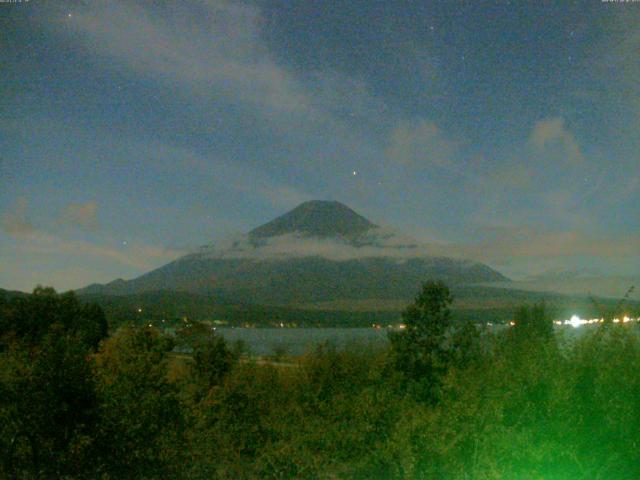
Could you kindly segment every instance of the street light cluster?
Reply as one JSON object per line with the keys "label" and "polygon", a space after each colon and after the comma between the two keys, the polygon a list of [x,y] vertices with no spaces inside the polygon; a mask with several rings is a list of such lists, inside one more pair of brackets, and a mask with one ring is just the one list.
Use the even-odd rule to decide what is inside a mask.
{"label": "street light cluster", "polygon": [[[582,319],[578,315],[574,315],[568,320],[561,321],[561,320],[554,321],[555,324],[559,326],[564,325],[569,325],[575,328],[577,328],[583,325],[596,324],[600,324],[605,322],[604,318]],[[620,318],[613,318],[611,323],[622,323],[639,322],[640,318],[633,318],[625,315],[624,317]]]}

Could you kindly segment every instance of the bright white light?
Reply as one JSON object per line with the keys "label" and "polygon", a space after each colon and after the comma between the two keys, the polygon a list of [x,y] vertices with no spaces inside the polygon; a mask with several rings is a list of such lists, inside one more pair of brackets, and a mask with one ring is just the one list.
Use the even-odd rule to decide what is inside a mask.
{"label": "bright white light", "polygon": [[577,328],[586,323],[586,320],[584,320],[580,319],[577,315],[573,315],[569,321],[567,323],[572,326],[572,327]]}

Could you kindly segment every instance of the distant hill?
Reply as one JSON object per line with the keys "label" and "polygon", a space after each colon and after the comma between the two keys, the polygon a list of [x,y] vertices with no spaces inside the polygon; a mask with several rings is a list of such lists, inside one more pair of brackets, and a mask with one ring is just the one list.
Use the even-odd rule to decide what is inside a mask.
{"label": "distant hill", "polygon": [[19,291],[14,291],[2,289],[0,287],[0,298],[7,300],[14,297],[19,297],[28,295],[27,293]]}
{"label": "distant hill", "polygon": [[[301,305],[277,306],[228,302],[220,297],[173,291],[157,291],[128,295],[81,295],[81,301],[94,302],[103,306],[112,329],[123,323],[131,322],[167,326],[180,325],[185,319],[216,322],[222,325],[237,326],[247,325],[258,326],[272,326],[327,327],[369,327],[373,324],[385,325],[396,324],[401,321],[401,313],[411,301],[393,299],[389,300],[372,299],[320,302]],[[462,321],[504,323],[512,320],[517,309],[523,305],[544,302],[554,319],[568,319],[574,314],[586,319],[598,315],[592,302],[587,298],[540,292],[529,292],[520,290],[478,286],[459,286],[452,289],[454,300],[452,311],[453,321]],[[599,299],[599,304],[609,307],[616,305],[616,300]],[[629,306],[635,313],[640,307],[639,302],[630,302]]]}
{"label": "distant hill", "polygon": [[391,299],[410,300],[423,282],[430,279],[440,279],[451,285],[459,285],[483,282],[504,282],[509,280],[488,266],[472,261],[430,255],[427,248],[410,239],[376,225],[339,202],[310,201],[226,244],[206,246],[195,252],[132,280],[116,280],[105,285],[93,284],[77,292],[82,295],[130,295],[163,290],[186,292],[223,299],[227,302],[274,305],[292,305],[348,299]]}
{"label": "distant hill", "polygon": [[503,285],[508,288],[516,288],[524,290],[546,292],[553,292],[571,295],[595,295],[599,297],[622,298],[632,285],[636,287],[630,296],[631,300],[640,300],[640,276],[605,275],[601,274],[575,274],[571,271],[550,275],[541,275],[510,283]]}

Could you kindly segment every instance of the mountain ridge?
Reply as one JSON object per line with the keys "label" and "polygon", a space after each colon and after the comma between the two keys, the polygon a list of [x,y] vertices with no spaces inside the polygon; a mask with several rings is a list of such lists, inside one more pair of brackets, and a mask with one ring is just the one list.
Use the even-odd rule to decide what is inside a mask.
{"label": "mountain ridge", "polygon": [[250,231],[248,235],[252,239],[263,239],[297,232],[306,235],[322,238],[340,236],[348,238],[360,235],[378,226],[338,201],[312,200],[303,203],[286,213]]}
{"label": "mountain ridge", "polygon": [[208,246],[128,281],[119,279],[104,285],[94,284],[78,291],[79,294],[104,294],[123,295],[160,290],[189,292],[256,304],[287,304],[368,298],[407,299],[413,296],[422,282],[431,279],[442,280],[452,285],[486,282],[506,282],[508,278],[484,264],[467,260],[429,255],[428,249],[374,224],[340,202],[313,200],[302,204],[223,247]]}

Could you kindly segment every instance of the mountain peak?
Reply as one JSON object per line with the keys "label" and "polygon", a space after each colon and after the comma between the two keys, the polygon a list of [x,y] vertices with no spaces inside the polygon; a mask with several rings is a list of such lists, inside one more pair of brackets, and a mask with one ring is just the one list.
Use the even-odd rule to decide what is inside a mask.
{"label": "mountain peak", "polygon": [[342,203],[335,201],[312,200],[303,203],[279,217],[253,230],[248,234],[252,238],[266,238],[298,232],[304,234],[323,238],[340,236],[345,237],[351,237],[359,235],[377,226]]}

